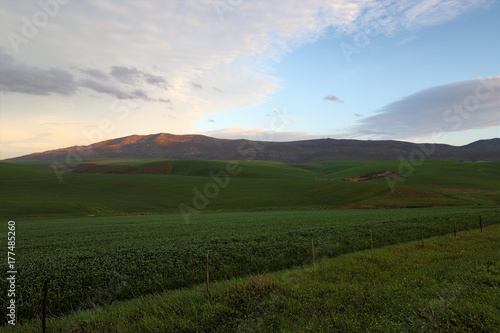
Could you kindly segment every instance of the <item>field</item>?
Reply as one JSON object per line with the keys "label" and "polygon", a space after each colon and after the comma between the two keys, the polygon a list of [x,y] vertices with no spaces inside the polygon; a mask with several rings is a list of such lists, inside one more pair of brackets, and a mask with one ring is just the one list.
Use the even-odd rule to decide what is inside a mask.
{"label": "field", "polygon": [[[78,310],[153,293],[189,286],[202,282],[204,278],[205,253],[209,254],[212,265],[212,280],[217,281],[289,268],[309,263],[311,259],[311,240],[315,240],[317,257],[331,257],[368,248],[370,231],[374,234],[374,246],[378,247],[417,239],[449,233],[455,228],[462,230],[479,227],[478,216],[482,215],[482,224],[487,225],[498,223],[498,208],[444,208],[365,210],[288,211],[262,212],[208,213],[197,215],[189,225],[178,215],[169,215],[30,220],[17,220],[17,245],[16,249],[18,277],[17,282],[22,299],[18,314],[24,320],[41,316],[40,297],[44,280],[50,280],[49,305],[51,315],[58,316]],[[6,281],[2,280],[1,288],[6,289]]]}
{"label": "field", "polygon": [[[392,191],[385,178],[362,182],[348,182],[341,179],[379,171],[392,170],[397,171],[400,167],[400,161],[378,162],[334,162],[291,165],[281,163],[252,161],[239,161],[237,165],[241,172],[230,177],[227,187],[209,187],[217,184],[211,175],[219,175],[227,170],[228,163],[220,161],[170,161],[169,175],[133,174],[95,174],[62,173],[58,176],[53,170],[35,168],[28,166],[0,163],[0,217],[12,219],[20,217],[40,217],[160,213],[179,213],[179,203],[192,207],[197,190],[203,193],[208,185],[208,192],[218,194],[209,200],[203,211],[236,210],[324,209],[344,207],[360,207],[383,208],[410,207],[479,205],[494,205],[500,202],[500,162],[470,163],[429,160],[399,178]],[[129,166],[145,168],[165,160],[147,160],[143,161],[100,161],[100,163],[118,167]],[[226,179],[219,176],[219,181]]]}
{"label": "field", "polygon": [[[314,273],[310,264],[298,269],[212,283],[210,298],[204,291],[204,285],[156,294],[76,313],[60,318],[49,318],[48,331],[68,332],[314,332],[496,332],[500,324],[500,252],[500,226],[485,227],[483,234],[476,230],[459,232],[456,238],[450,235],[426,239],[424,248],[419,241],[375,249],[373,261],[368,251],[362,251],[316,262]],[[40,327],[40,320],[34,320],[7,332],[38,332]]]}
{"label": "field", "polygon": [[[44,168],[33,167],[31,161],[20,164],[0,163],[0,216],[5,221],[16,220],[17,316],[20,324],[38,320],[42,312],[40,299],[44,279],[49,281],[49,317],[54,318],[115,303],[194,286],[205,280],[205,254],[210,255],[211,281],[224,285],[224,281],[306,266],[311,263],[311,242],[314,241],[316,259],[336,257],[370,248],[370,233],[375,248],[479,228],[479,218],[485,227],[500,224],[500,162],[468,163],[445,161],[426,161],[410,170],[399,161],[373,162],[334,162],[298,164],[253,161],[249,162],[150,160],[93,160],[80,164],[78,172],[54,172],[47,163]],[[362,176],[391,170],[395,178],[353,182],[344,179]],[[289,311],[309,306],[308,294]],[[151,314],[139,312],[134,325]],[[207,315],[219,316],[216,309],[205,310]],[[294,332],[291,322],[278,324]],[[1,293],[1,304],[6,305],[6,294]],[[7,290],[7,281],[3,279],[0,288]],[[328,284],[327,276],[317,283]],[[206,330],[190,328],[185,332]],[[367,319],[358,327],[367,327]],[[373,278],[383,280],[376,273]],[[7,234],[6,226],[1,232]]]}

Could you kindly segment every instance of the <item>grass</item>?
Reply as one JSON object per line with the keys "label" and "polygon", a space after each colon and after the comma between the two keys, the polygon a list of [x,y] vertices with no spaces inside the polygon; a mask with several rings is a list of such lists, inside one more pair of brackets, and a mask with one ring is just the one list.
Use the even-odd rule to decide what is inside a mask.
{"label": "grass", "polygon": [[[376,162],[335,162],[292,165],[277,162],[243,161],[237,162],[241,172],[227,179],[222,174],[227,173],[228,163],[221,161],[171,161],[170,175],[126,174],[88,174],[62,173],[62,183],[52,170],[35,168],[27,165],[0,163],[0,218],[102,215],[146,213],[168,213],[179,212],[179,205],[183,203],[193,208],[197,191],[204,193],[215,193],[204,209],[209,211],[232,210],[328,209],[343,207],[370,207],[374,208],[478,205],[494,205],[500,203],[500,163],[466,163],[446,161],[426,161],[407,177],[402,176],[393,192],[384,178],[359,183],[343,181],[339,179],[385,170],[398,170],[400,161]],[[130,166],[141,169],[166,160],[100,160],[96,162],[117,167]],[[214,180],[214,176],[223,182],[228,182],[223,187]]]}
{"label": "grass", "polygon": [[[374,260],[370,259],[369,251],[361,251],[321,260],[313,273],[310,265],[295,269],[212,283],[210,298],[205,294],[203,285],[143,297],[75,313],[61,318],[50,317],[48,324],[49,332],[306,332],[497,332],[500,322],[500,225],[486,227],[482,234],[477,230],[460,232],[455,240],[453,234],[426,239],[424,248],[419,241],[379,248],[374,251]],[[40,319],[16,327],[8,332],[39,332]]]}
{"label": "grass", "polygon": [[[435,208],[383,210],[341,210],[205,213],[195,216],[189,225],[178,215],[131,216],[58,219],[21,219],[16,221],[16,251],[19,293],[18,315],[21,321],[40,316],[39,297],[44,280],[50,280],[50,306],[52,315],[58,316],[97,305],[106,305],[117,300],[124,300],[148,294],[194,285],[204,280],[205,253],[209,253],[213,267],[212,278],[216,281],[253,274],[276,271],[309,263],[311,240],[315,239],[316,257],[332,257],[369,248],[370,230],[374,232],[374,246],[379,247],[419,239],[422,231],[425,237],[452,232],[455,224],[459,230],[477,228],[479,214],[485,226],[498,223],[498,209],[494,207],[487,208],[462,207],[458,208]],[[7,290],[6,280],[1,280],[0,289]],[[102,290],[113,290],[103,298]],[[2,305],[7,301],[2,293]]]}
{"label": "grass", "polygon": [[[462,231],[477,227],[480,214],[485,225],[499,224],[498,205],[500,201],[500,163],[465,163],[445,161],[426,161],[402,179],[393,192],[384,178],[363,182],[348,182],[340,179],[385,170],[398,171],[401,162],[335,162],[294,165],[274,162],[239,161],[236,166],[242,171],[228,178],[222,176],[234,165],[223,161],[182,161],[151,160],[110,160],[88,161],[117,168],[146,169],[161,163],[168,168],[168,175],[134,174],[89,174],[63,173],[62,183],[51,169],[33,168],[30,163],[18,164],[0,163],[0,218],[16,221],[16,249],[18,277],[18,314],[22,324],[41,316],[39,297],[44,279],[50,281],[49,305],[51,317],[56,317],[117,302],[139,298],[196,285],[204,280],[205,253],[209,253],[213,271],[210,277],[223,285],[227,279],[279,271],[310,264],[310,241],[314,238],[317,258],[329,258],[369,248],[369,233],[373,230],[375,248],[417,239],[450,233],[455,225]],[[282,300],[281,294],[273,292],[278,279],[267,285],[264,278],[261,286],[259,280],[235,287],[227,300],[202,302],[198,293],[192,290],[193,299],[182,298],[188,305],[171,313],[172,323],[180,332],[204,331],[205,327],[216,327],[220,331],[229,331],[242,323],[241,330],[265,331],[265,326],[285,331],[346,330],[362,330],[374,323],[368,317],[357,323],[340,314],[361,311],[358,307],[336,308],[327,314],[307,302],[320,296],[313,294]],[[113,331],[122,324],[152,332],[170,319],[157,320],[155,309],[145,312],[135,305],[122,322],[105,320],[106,330],[94,325],[94,312],[84,312],[91,320],[82,323],[98,331]],[[267,320],[267,307],[280,309],[292,300],[287,316],[309,314],[298,327],[286,317]],[[352,291],[345,285],[333,299],[365,301],[371,290]],[[179,212],[179,204],[186,204],[202,213],[190,215],[189,224]],[[328,328],[326,318],[336,315],[342,325]],[[384,321],[381,331],[400,331]],[[248,303],[234,303],[242,293],[248,296]],[[284,280],[282,294],[293,295],[294,288],[288,289]],[[379,312],[373,305],[368,310],[374,321]],[[376,261],[360,264],[369,273]],[[431,285],[436,290],[446,290],[446,285]],[[6,279],[0,281],[0,289],[7,290]],[[6,305],[6,294],[1,293],[0,304]],[[396,311],[397,307],[388,297],[385,301]],[[421,330],[434,330],[434,326],[428,323]],[[390,317],[395,323],[408,316]],[[321,284],[322,292],[328,293],[328,285]],[[392,295],[390,290],[381,290],[382,295]],[[206,207],[196,207],[199,202],[206,202]],[[467,305],[461,305],[460,311],[466,311]],[[404,207],[427,207],[412,210]],[[169,312],[160,305],[158,311]],[[424,315],[418,314],[415,323]],[[205,200],[198,196],[203,191]]]}

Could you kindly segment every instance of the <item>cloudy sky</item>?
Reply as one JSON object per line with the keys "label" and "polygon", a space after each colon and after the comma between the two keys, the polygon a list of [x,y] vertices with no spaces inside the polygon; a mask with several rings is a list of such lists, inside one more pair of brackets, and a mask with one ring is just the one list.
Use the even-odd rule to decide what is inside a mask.
{"label": "cloudy sky", "polygon": [[317,138],[393,139],[417,142],[439,142],[460,145],[480,139],[500,137],[500,43],[498,39],[500,28],[500,2],[491,0],[187,0],[150,1],[140,0],[0,0],[0,159],[56,148],[78,145],[134,134],[172,133],[177,134],[203,134],[223,138],[242,138],[283,141]]}

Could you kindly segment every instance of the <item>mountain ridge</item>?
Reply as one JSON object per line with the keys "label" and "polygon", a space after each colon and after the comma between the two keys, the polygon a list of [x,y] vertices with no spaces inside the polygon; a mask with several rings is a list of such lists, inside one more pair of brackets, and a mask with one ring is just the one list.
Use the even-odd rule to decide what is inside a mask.
{"label": "mountain ridge", "polygon": [[163,133],[146,135],[133,135],[101,141],[85,146],[73,146],[34,153],[4,160],[2,161],[35,161],[116,158],[130,158],[134,159],[155,158],[195,160],[258,160],[291,163],[304,163],[340,160],[365,161],[406,159],[436,159],[462,161],[500,161],[500,138],[496,138],[476,141],[464,146],[453,146],[445,144],[418,144],[409,142],[392,140],[370,140],[334,139],[330,138],[282,142],[268,141],[256,141],[244,139],[220,139],[197,134],[179,135]]}

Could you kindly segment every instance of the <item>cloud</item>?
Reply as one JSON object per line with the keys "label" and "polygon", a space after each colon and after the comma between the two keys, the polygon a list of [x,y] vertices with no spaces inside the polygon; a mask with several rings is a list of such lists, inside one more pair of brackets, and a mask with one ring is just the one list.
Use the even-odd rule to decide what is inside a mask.
{"label": "cloud", "polygon": [[429,0],[425,1],[417,0],[398,1],[388,0],[362,4],[363,12],[359,15],[349,24],[344,26],[343,30],[353,33],[363,31],[369,34],[377,34],[394,35],[397,31],[404,30],[416,31],[429,26],[438,25],[449,21],[469,11],[479,8],[483,8],[493,3],[495,0],[471,0],[467,1],[457,0]]}
{"label": "cloud", "polygon": [[358,113],[354,113],[354,117],[355,116],[360,118],[364,116],[363,115]]}
{"label": "cloud", "polygon": [[499,112],[500,108],[500,75],[491,77],[462,81],[428,88],[385,106],[378,110],[376,115],[359,120],[357,125],[349,130],[349,135],[357,137],[367,136],[379,139],[422,137],[434,135],[438,133],[488,128],[500,126]]}
{"label": "cloud", "polygon": [[96,69],[81,69],[80,71],[96,79],[103,80],[109,80],[109,76],[100,70]]}
{"label": "cloud", "polygon": [[203,89],[203,86],[200,84],[193,82],[191,82],[193,88],[198,89]]}
{"label": "cloud", "polygon": [[65,95],[72,95],[78,90],[78,86],[74,79],[73,75],[69,71],[53,68],[43,69],[16,61],[13,57],[7,54],[0,47],[0,67],[1,71],[0,80],[0,91],[22,93],[36,95],[50,95],[54,94]]}
{"label": "cloud", "polygon": [[122,83],[130,84],[134,84],[136,81],[141,75],[141,74],[137,69],[133,67],[119,66],[112,66],[110,75],[117,80]]}
{"label": "cloud", "polygon": [[119,99],[129,99],[133,98],[131,95],[121,90],[114,84],[110,82],[93,80],[89,79],[84,79],[79,82],[82,87],[86,87],[94,91],[99,93],[108,94],[114,96]]}
{"label": "cloud", "polygon": [[337,102],[342,103],[345,101],[339,99],[337,96],[331,94],[326,96],[322,99],[326,101],[333,101]]}
{"label": "cloud", "polygon": [[216,130],[203,132],[201,134],[212,137],[223,139],[243,139],[261,141],[267,141],[284,142],[304,140],[309,140],[326,138],[326,135],[312,134],[311,133],[295,131],[281,132],[263,129],[251,129],[244,127],[232,127],[228,128],[224,128]]}
{"label": "cloud", "polygon": [[[70,70],[54,68],[45,69],[29,65],[19,61],[7,54],[0,47],[0,66],[1,70],[0,81],[0,91],[37,95],[51,95],[56,94],[68,96],[74,95],[81,87],[88,88],[98,93],[111,95],[119,99],[138,99],[146,101],[153,101],[165,103],[171,103],[170,100],[162,98],[151,98],[143,88],[144,82],[156,85],[166,84],[166,80],[162,77],[142,72],[134,68],[115,66],[111,67],[111,77],[107,75],[102,71],[98,69],[81,69],[78,71],[92,77],[92,79],[86,78],[78,79]],[[133,89],[128,89],[120,85],[120,83],[133,84]],[[112,77],[116,79],[113,83]]]}

